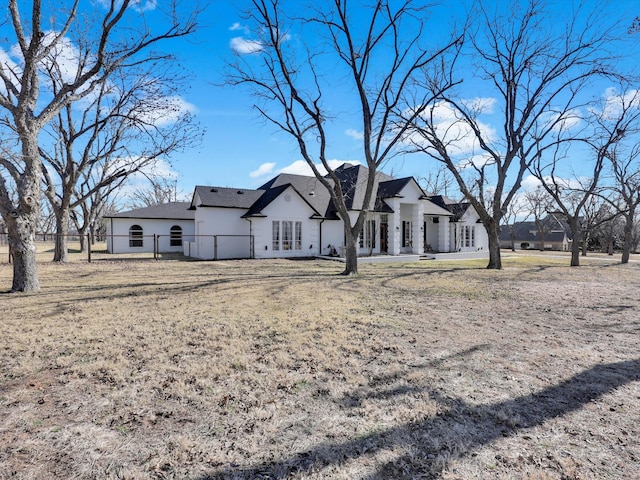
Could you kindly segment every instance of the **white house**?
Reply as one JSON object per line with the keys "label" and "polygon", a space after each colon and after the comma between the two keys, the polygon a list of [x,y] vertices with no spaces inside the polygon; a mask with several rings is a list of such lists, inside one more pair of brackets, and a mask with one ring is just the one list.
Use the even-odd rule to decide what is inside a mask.
{"label": "white house", "polygon": [[[191,238],[183,237],[183,250],[186,255],[203,259],[301,257],[343,253],[345,242],[343,224],[325,187],[314,177],[289,174],[280,174],[256,189],[230,188],[210,186],[196,186],[191,201],[183,208],[193,215]],[[368,171],[364,166],[345,164],[336,170],[343,190],[352,222],[362,209],[366,209],[366,219],[359,243],[359,255],[365,255],[440,252],[487,249],[486,235],[472,208],[458,204],[445,202],[441,197],[428,196],[412,177],[396,179],[382,173],[377,173],[372,200],[365,207],[363,200]],[[128,218],[130,230],[136,219],[148,214],[139,210],[111,216],[111,220]],[[131,250],[138,243],[129,229],[128,245]],[[154,234],[140,221],[136,225]],[[119,232],[128,227],[124,223]]]}
{"label": "white house", "polygon": [[183,252],[183,242],[193,241],[194,229],[194,211],[189,210],[190,202],[172,202],[170,203],[132,210],[105,217],[107,236],[107,252],[112,253],[133,253],[154,252],[154,241],[156,251],[163,252]]}

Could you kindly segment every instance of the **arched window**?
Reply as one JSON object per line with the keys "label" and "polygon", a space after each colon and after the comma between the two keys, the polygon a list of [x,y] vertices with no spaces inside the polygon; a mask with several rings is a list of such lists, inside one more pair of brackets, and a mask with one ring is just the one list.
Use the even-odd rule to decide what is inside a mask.
{"label": "arched window", "polygon": [[129,247],[143,247],[143,228],[138,225],[132,225],[129,230]]}
{"label": "arched window", "polygon": [[173,247],[178,247],[182,246],[182,228],[179,226],[175,225],[170,228],[170,246]]}

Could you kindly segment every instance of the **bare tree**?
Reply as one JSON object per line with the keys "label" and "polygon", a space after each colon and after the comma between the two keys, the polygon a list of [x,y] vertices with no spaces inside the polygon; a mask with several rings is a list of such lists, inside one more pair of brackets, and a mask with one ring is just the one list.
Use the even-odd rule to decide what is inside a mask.
{"label": "bare tree", "polygon": [[[50,142],[40,147],[41,157],[48,167],[43,170],[45,182],[45,194],[52,206],[56,219],[56,236],[54,261],[67,261],[67,232],[72,211],[79,206],[97,190],[108,188],[112,184],[154,165],[156,161],[192,144],[198,134],[188,110],[182,109],[178,103],[177,92],[186,86],[171,64],[173,59],[166,55],[159,64],[157,56],[149,66],[145,60],[135,68],[119,68],[96,88],[94,94],[80,105],[72,103],[65,106],[44,130],[50,134]],[[55,94],[62,86],[56,83],[63,76],[58,72],[65,67],[59,63],[64,60],[52,56],[47,77]],[[92,170],[100,171],[100,181],[93,183],[92,188],[79,195],[78,184],[84,178],[96,178]]]}
{"label": "bare tree", "polygon": [[[572,123],[577,111],[591,100],[591,93],[587,88],[592,80],[614,73],[617,56],[612,50],[620,29],[620,24],[607,25],[599,10],[587,15],[582,12],[570,12],[564,24],[557,11],[549,12],[544,1],[531,0],[527,2],[502,2],[489,11],[489,3],[479,2],[475,27],[466,33],[466,47],[461,55],[444,64],[439,75],[426,76],[422,86],[427,90],[439,90],[441,84],[463,83],[461,79],[475,69],[474,90],[483,92],[484,97],[464,98],[457,89],[434,94],[435,99],[418,119],[410,139],[416,148],[445,165],[454,176],[463,194],[477,211],[488,234],[490,259],[487,268],[498,269],[502,268],[499,240],[500,222],[519,189],[525,173],[539,153],[553,147],[559,142],[570,141],[576,133],[567,128],[563,129],[564,137],[557,137],[558,127]],[[496,120],[488,125],[490,117]]]}
{"label": "bare tree", "polygon": [[[247,20],[260,39],[252,42],[252,55],[240,56],[230,67],[229,84],[248,84],[261,102],[256,106],[261,116],[291,137],[297,145],[301,154],[321,184],[326,188],[343,223],[346,245],[346,264],[344,274],[357,274],[357,241],[368,211],[373,206],[372,197],[377,173],[382,164],[392,156],[396,147],[404,136],[409,123],[395,121],[394,112],[400,109],[403,96],[421,70],[442,57],[442,53],[457,46],[458,38],[446,39],[441,46],[431,50],[425,49],[428,39],[433,45],[433,38],[424,27],[428,12],[424,4],[408,0],[393,3],[381,0],[365,3],[342,0],[306,4],[276,0],[251,0]],[[351,216],[343,187],[327,156],[332,134],[331,122],[343,115],[346,109],[356,111],[362,134],[362,153],[368,172],[362,207],[355,218]],[[303,32],[305,40],[304,49],[291,39]],[[329,98],[339,92],[341,99],[333,106]]]}
{"label": "bare tree", "polygon": [[[581,158],[581,174],[573,174],[573,179],[568,179],[558,174],[564,160],[568,157],[570,144],[557,143],[554,151],[540,152],[531,168],[532,173],[541,181],[544,188],[551,195],[570,226],[574,240],[572,245],[571,266],[579,266],[580,249],[578,240],[582,230],[580,218],[585,207],[593,196],[600,195],[604,187],[600,182],[607,160],[610,159],[614,170],[623,166],[615,160],[617,151],[621,149],[621,143],[631,130],[637,130],[637,124],[640,119],[640,112],[636,95],[610,95],[611,90],[602,100],[600,108],[591,109],[591,115],[586,122],[590,131],[590,137],[583,140],[592,150]],[[614,212],[615,217],[623,210],[619,207]],[[631,193],[633,199],[638,194]],[[622,193],[618,192],[617,196],[621,198]],[[624,204],[626,209],[627,203],[625,199]]]}
{"label": "bare tree", "polygon": [[[19,139],[18,155],[0,157],[0,166],[4,172],[0,176],[0,212],[8,228],[10,249],[14,259],[12,291],[26,291],[39,289],[34,240],[40,208],[40,190],[43,171],[40,155],[39,135],[42,131],[67,105],[91,97],[97,88],[118,69],[145,61],[162,60],[157,51],[160,42],[190,34],[196,28],[195,17],[191,15],[182,22],[177,16],[177,8],[166,7],[167,17],[163,19],[158,14],[153,23],[143,21],[144,13],[136,8],[137,3],[130,0],[109,0],[104,7],[92,6],[91,15],[83,15],[81,1],[74,0],[63,5],[51,3],[50,11],[46,10],[41,0],[30,1],[29,10],[24,16],[20,10],[24,3],[17,0],[9,0],[10,27],[15,39],[17,56],[0,64],[0,106],[6,113],[2,125]],[[47,83],[42,81],[41,72],[56,73],[48,70],[50,57],[57,51],[63,50],[70,44],[78,46],[73,55],[73,64],[60,71],[59,89],[54,92]],[[5,172],[16,186],[18,199],[11,198]]]}
{"label": "bare tree", "polygon": [[143,187],[139,187],[130,194],[126,205],[131,209],[142,208],[165,203],[178,201],[183,196],[182,192],[178,190],[178,179],[171,177],[165,177],[150,175],[144,175],[149,184]]}
{"label": "bare tree", "polygon": [[622,88],[607,98],[600,123],[605,125],[602,130],[607,131],[615,129],[615,141],[605,153],[605,157],[607,161],[607,170],[610,179],[605,194],[600,197],[610,208],[614,216],[619,216],[623,222],[622,247],[622,263],[628,263],[631,252],[635,250],[634,241],[635,220],[640,209],[640,131],[640,93],[637,89],[627,88]]}
{"label": "bare tree", "polygon": [[[444,166],[440,166],[436,171],[430,171],[426,176],[418,176],[416,180],[425,191],[434,194],[439,194],[448,197],[451,193],[455,185],[457,191],[457,185],[455,180],[448,170]],[[460,195],[458,191],[456,195]]]}
{"label": "bare tree", "polygon": [[540,186],[534,190],[525,192],[523,196],[525,200],[528,210],[533,217],[540,243],[539,250],[544,252],[545,246],[545,234],[551,230],[553,221],[551,220],[550,213],[553,207],[553,200],[544,188]]}
{"label": "bare tree", "polygon": [[[104,215],[116,212],[115,204],[119,200],[118,196],[121,187],[126,180],[126,176],[121,176],[115,181],[105,183],[104,179],[112,176],[113,169],[109,163],[104,163],[99,170],[94,168],[82,175],[82,180],[76,184],[76,196],[84,199],[77,207],[71,211],[71,218],[79,234],[80,240],[80,249],[82,253],[94,243],[97,231],[101,228]],[[91,239],[88,246],[86,240],[88,233]],[[97,189],[96,185],[105,185]]]}
{"label": "bare tree", "polygon": [[511,248],[511,252],[516,250],[515,241],[519,225],[527,221],[531,213],[526,201],[518,201],[521,199],[516,199],[508,204],[507,210],[502,219],[502,228],[508,230]]}

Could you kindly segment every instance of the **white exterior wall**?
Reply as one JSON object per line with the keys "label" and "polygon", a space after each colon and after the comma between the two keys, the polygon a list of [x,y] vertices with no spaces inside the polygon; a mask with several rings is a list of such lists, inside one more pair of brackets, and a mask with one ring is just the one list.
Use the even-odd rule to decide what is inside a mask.
{"label": "white exterior wall", "polygon": [[[183,252],[183,246],[170,246],[170,230],[172,226],[180,226],[182,229],[182,236],[183,244],[193,240],[195,229],[194,220],[149,219],[133,218],[108,218],[106,222],[107,230],[107,251],[110,253],[148,253],[154,251],[154,234],[158,236],[158,252],[164,253],[169,252]],[[130,247],[129,236],[129,230],[133,225],[137,225],[143,228],[143,247]]]}
{"label": "white exterior wall", "polygon": [[[310,218],[315,212],[308,204],[301,199],[294,189],[288,188],[266,207],[262,212],[267,218],[251,218],[252,230],[255,241],[255,258],[282,258],[314,256],[320,254],[320,232],[319,228],[320,220]],[[293,221],[292,237],[292,249],[283,251],[282,226],[283,221]],[[279,250],[273,250],[273,221],[280,222],[280,239]],[[302,222],[301,250],[295,248],[295,222]]]}
{"label": "white exterior wall", "polygon": [[197,207],[195,214],[195,242],[190,255],[202,259],[213,259],[215,254],[214,236],[237,235],[236,237],[217,237],[217,258],[250,258],[250,223],[241,217],[246,211],[245,209],[208,207]]}
{"label": "white exterior wall", "polygon": [[460,251],[476,251],[483,250],[488,251],[488,236],[485,228],[483,224],[476,221],[480,218],[472,206],[469,206],[459,222],[459,233],[462,233],[462,226],[471,226],[474,230],[474,245],[468,247],[461,243]]}
{"label": "white exterior wall", "polygon": [[344,223],[340,220],[325,220],[319,228],[321,228],[322,255],[330,255],[330,251],[329,244],[339,253],[344,249]]}

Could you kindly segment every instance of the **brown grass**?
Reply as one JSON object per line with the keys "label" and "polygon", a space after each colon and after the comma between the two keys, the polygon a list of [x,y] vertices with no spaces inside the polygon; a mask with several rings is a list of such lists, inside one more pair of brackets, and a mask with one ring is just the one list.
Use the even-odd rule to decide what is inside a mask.
{"label": "brown grass", "polygon": [[[3,314],[0,347],[0,478],[39,479],[291,478],[598,479],[638,478],[640,474],[640,270],[638,264],[617,265],[609,259],[587,260],[581,268],[566,268],[567,258],[526,257],[521,254],[506,258],[504,271],[486,271],[479,262],[360,265],[360,277],[339,277],[340,265],[331,262],[282,260],[206,262],[155,261],[40,264],[41,292],[0,295]],[[11,266],[0,263],[0,288],[7,290],[11,283]]]}

